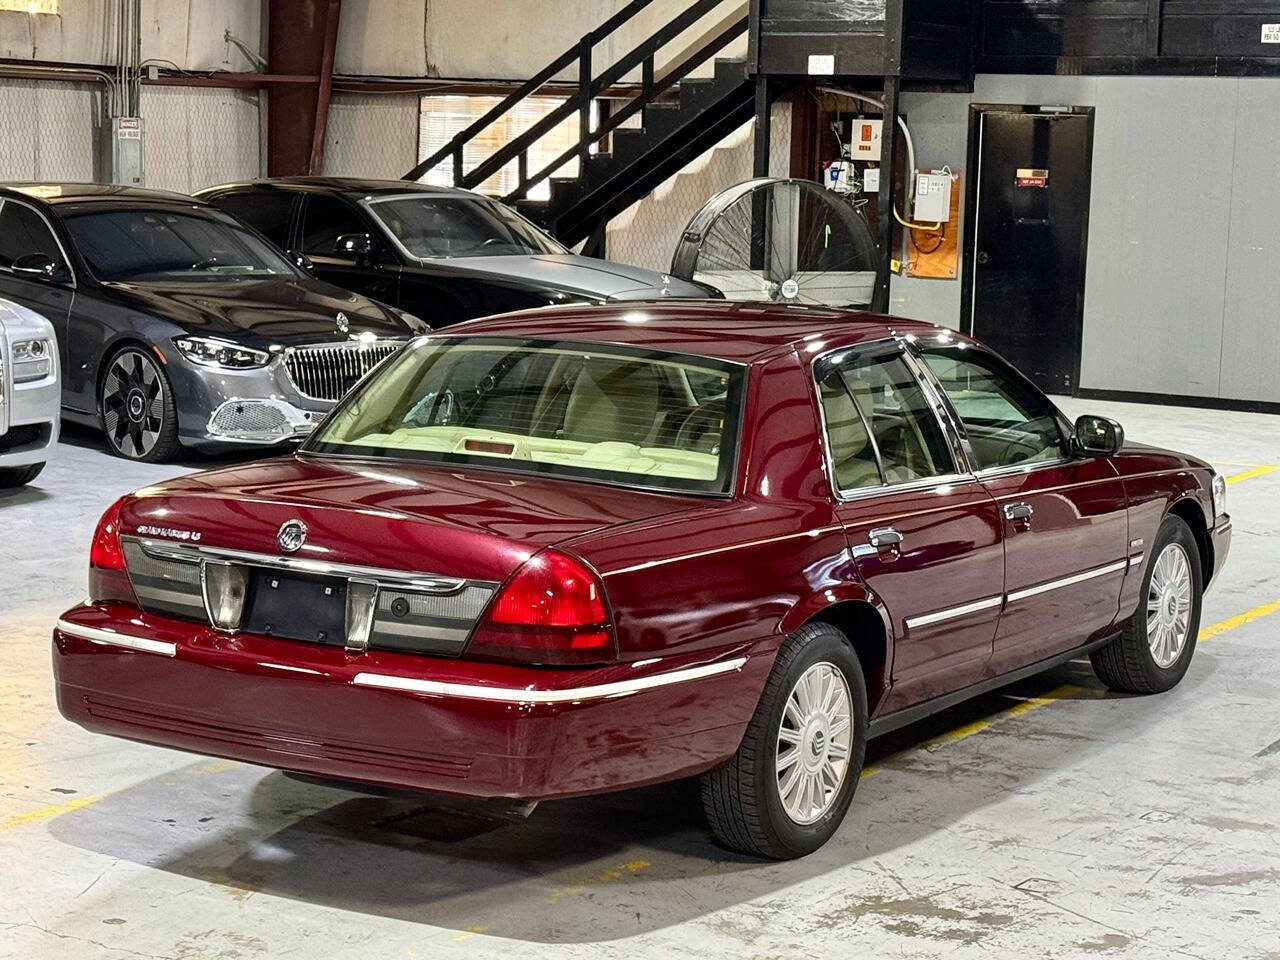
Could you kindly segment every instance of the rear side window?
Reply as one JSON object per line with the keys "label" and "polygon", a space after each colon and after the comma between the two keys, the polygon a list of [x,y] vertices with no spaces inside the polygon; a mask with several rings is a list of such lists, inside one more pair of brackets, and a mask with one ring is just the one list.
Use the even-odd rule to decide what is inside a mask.
{"label": "rear side window", "polygon": [[282,250],[288,248],[290,218],[295,199],[292,194],[274,192],[241,192],[220,197],[213,202],[216,206],[254,228]]}
{"label": "rear side window", "polygon": [[32,254],[44,254],[59,264],[64,264],[64,258],[49,228],[38,213],[24,204],[4,199],[0,208],[0,266],[9,267],[20,257]]}
{"label": "rear side window", "polygon": [[954,463],[943,431],[915,376],[899,352],[867,356],[854,354],[836,362],[819,384],[826,426],[828,451],[838,488],[845,490],[909,482],[954,473]]}

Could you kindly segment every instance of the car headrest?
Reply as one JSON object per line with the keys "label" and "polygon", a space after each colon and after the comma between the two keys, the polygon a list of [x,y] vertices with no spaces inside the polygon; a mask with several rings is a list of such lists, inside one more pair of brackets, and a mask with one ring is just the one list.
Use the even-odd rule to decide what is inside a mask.
{"label": "car headrest", "polygon": [[562,436],[567,439],[591,443],[619,441],[641,444],[652,431],[659,407],[659,389],[658,376],[652,365],[611,359],[599,358],[585,362],[576,377],[566,406]]}

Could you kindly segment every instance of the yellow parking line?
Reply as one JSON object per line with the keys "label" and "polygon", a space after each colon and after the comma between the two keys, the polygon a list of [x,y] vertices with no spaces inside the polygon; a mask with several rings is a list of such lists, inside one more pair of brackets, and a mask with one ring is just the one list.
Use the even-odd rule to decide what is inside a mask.
{"label": "yellow parking line", "polygon": [[1272,465],[1264,465],[1251,470],[1229,476],[1224,479],[1227,484],[1235,484],[1270,474],[1280,469],[1280,467]]}
{"label": "yellow parking line", "polygon": [[1200,630],[1196,641],[1200,643],[1246,624],[1280,611],[1280,600],[1261,605],[1250,610]]}
{"label": "yellow parking line", "polygon": [[89,806],[98,802],[102,798],[95,796],[85,796],[72,799],[63,803],[49,806],[9,816],[0,820],[0,832],[19,827],[34,822],[51,819],[66,813]]}
{"label": "yellow parking line", "polygon": [[[947,732],[921,745],[923,749],[932,751],[963,740],[991,728],[997,721],[1022,715],[1063,699],[1070,698],[1080,692],[1080,688],[1072,685],[1064,685],[1038,697],[1029,698],[1006,710],[987,718],[970,723]],[[1201,630],[1197,642],[1201,642],[1280,611],[1280,600],[1262,605]],[[872,767],[863,772],[863,777],[874,776],[880,769]]]}

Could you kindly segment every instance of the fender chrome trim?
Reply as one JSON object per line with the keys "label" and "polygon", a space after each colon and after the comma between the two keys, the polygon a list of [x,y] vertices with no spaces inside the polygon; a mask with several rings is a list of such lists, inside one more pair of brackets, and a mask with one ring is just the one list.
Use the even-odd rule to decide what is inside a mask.
{"label": "fender chrome trim", "polygon": [[1007,602],[1011,603],[1100,577],[1125,570],[1129,565],[1128,559],[1089,570],[1067,577],[1026,588],[1007,594]]}
{"label": "fender chrome trim", "polygon": [[176,656],[177,644],[118,633],[114,631],[71,623],[60,618],[54,627],[60,632],[98,644],[114,646],[170,657]]}
{"label": "fender chrome trim", "polygon": [[985,610],[999,607],[1003,602],[1003,595],[996,596],[982,599],[959,606],[912,618],[906,619],[906,626],[908,630],[940,623]]}
{"label": "fender chrome trim", "polygon": [[569,703],[618,697],[678,683],[693,681],[740,670],[747,663],[748,657],[739,657],[732,660],[699,666],[628,680],[590,686],[543,690],[467,684],[429,680],[374,673],[358,673],[352,681],[353,685],[424,695],[509,703],[546,704]]}

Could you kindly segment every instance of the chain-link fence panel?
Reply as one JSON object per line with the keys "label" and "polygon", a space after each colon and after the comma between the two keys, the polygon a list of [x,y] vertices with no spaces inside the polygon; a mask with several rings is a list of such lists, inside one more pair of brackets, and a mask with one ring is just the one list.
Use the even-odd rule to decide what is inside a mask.
{"label": "chain-link fence panel", "polygon": [[141,106],[145,127],[144,156],[145,186],[188,193],[220,183],[259,177],[263,171],[261,144],[261,102],[258,92],[210,88],[147,85],[143,87]]}
{"label": "chain-link fence panel", "polygon": [[326,133],[323,168],[325,175],[397,179],[418,163],[419,114],[420,98],[418,94],[379,94],[335,93],[331,101]]}
{"label": "chain-link fence panel", "polygon": [[0,180],[54,180],[93,181],[95,172],[96,125],[101,109],[101,93],[94,85],[0,79],[0,129],[6,133],[0,139]]}

